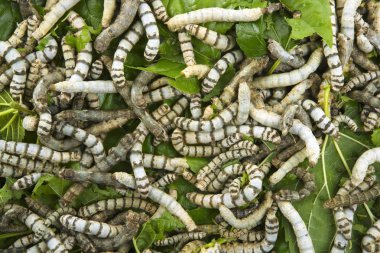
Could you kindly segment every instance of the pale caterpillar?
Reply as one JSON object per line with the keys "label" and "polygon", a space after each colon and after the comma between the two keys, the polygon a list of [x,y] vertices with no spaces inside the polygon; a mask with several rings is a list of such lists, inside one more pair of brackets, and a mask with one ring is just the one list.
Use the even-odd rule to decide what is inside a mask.
{"label": "pale caterpillar", "polygon": [[75,50],[72,46],[67,43],[67,35],[62,38],[61,44],[63,55],[65,61],[64,61],[66,72],[65,71],[66,77],[68,79],[73,75],[76,63],[75,56]]}
{"label": "pale caterpillar", "polygon": [[232,146],[238,142],[242,140],[243,140],[244,135],[240,133],[235,133],[223,139],[216,144],[221,147],[228,148]]}
{"label": "pale caterpillar", "polygon": [[227,238],[235,239],[235,238],[242,241],[253,242],[257,242],[263,240],[264,236],[264,231],[256,230],[241,229],[237,229],[233,228],[234,229],[229,229],[226,227],[228,224],[224,222],[220,224],[219,225],[219,233],[222,237]]}
{"label": "pale caterpillar", "polygon": [[192,240],[199,240],[204,238],[208,235],[204,232],[190,232],[188,233],[183,233],[177,234],[173,236],[169,237],[167,237],[164,239],[156,241],[154,243],[155,246],[167,246],[174,245],[180,242],[185,243]]}
{"label": "pale caterpillar", "polygon": [[93,80],[99,79],[103,71],[103,64],[101,60],[99,59],[98,59],[92,63],[91,66],[89,74],[90,78]]}
{"label": "pale caterpillar", "polygon": [[196,65],[192,65],[188,66],[184,69],[181,71],[181,75],[186,76],[184,77],[189,78],[196,75],[197,79],[202,79],[209,73],[210,69],[209,65],[197,64]]}
{"label": "pale caterpillar", "polygon": [[[376,247],[374,248],[379,247],[378,240],[379,242],[380,235],[379,230],[380,232],[380,220],[377,220],[373,225],[373,226],[368,229],[365,236],[364,236],[362,240],[362,244],[363,252],[377,252],[375,251],[370,251],[371,248]],[[375,243],[374,247],[373,244],[373,243]]]}
{"label": "pale caterpillar", "polygon": [[283,63],[287,64],[293,67],[294,68],[298,68],[302,66],[305,63],[303,58],[296,55],[293,55],[289,53],[282,47],[280,43],[272,39],[268,39],[268,49],[270,52],[270,54]]}
{"label": "pale caterpillar", "polygon": [[116,7],[116,0],[104,0],[104,5],[103,3],[104,8],[103,10],[101,23],[104,30],[107,26],[108,28],[111,23]]}
{"label": "pale caterpillar", "polygon": [[143,95],[143,100],[146,102],[143,104],[147,104],[162,101],[166,99],[170,99],[180,95],[182,94],[176,89],[170,86],[165,86],[158,89],[151,91],[148,92]]}
{"label": "pale caterpillar", "polygon": [[191,114],[193,119],[196,120],[197,120],[202,116],[201,99],[201,94],[199,93],[195,93],[197,94],[192,95],[190,101],[190,106],[189,104]]}
{"label": "pale caterpillar", "polygon": [[138,9],[139,16],[146,33],[148,40],[144,53],[144,56],[147,61],[152,61],[157,55],[160,44],[159,31],[156,22],[155,18],[149,5],[143,1],[140,1],[140,3]]}
{"label": "pale caterpillar", "polygon": [[228,187],[228,191],[233,199],[237,199],[239,195],[240,194],[238,194],[241,188],[241,182],[242,178],[240,177],[236,177],[238,178],[233,179],[231,183],[230,183]]}
{"label": "pale caterpillar", "polygon": [[353,49],[352,56],[353,62],[362,68],[368,71],[378,71],[379,69],[379,68],[371,59],[367,58],[366,54],[362,52],[360,52],[355,46]]}
{"label": "pale caterpillar", "polygon": [[59,219],[59,217],[63,215],[64,214],[68,214],[75,215],[77,214],[76,210],[70,207],[61,207],[56,210],[52,212],[49,213],[44,222],[44,225],[48,227],[49,227],[52,225],[56,225]]}
{"label": "pale caterpillar", "polygon": [[[192,66],[196,65],[195,57],[192,44],[191,41],[191,36],[190,36],[184,31],[179,31],[178,34],[178,38],[180,45],[181,50],[185,64],[188,66]],[[187,78],[191,76],[189,75],[185,75],[186,73],[187,72],[183,70],[181,73],[182,74],[186,76]]]}
{"label": "pale caterpillar", "polygon": [[147,2],[151,4],[153,8],[153,11],[157,19],[163,22],[167,22],[169,19],[169,17],[166,11],[166,9],[162,1],[160,0],[147,0]]}
{"label": "pale caterpillar", "polygon": [[12,184],[11,189],[16,190],[20,190],[28,188],[36,184],[37,182],[43,174],[41,173],[31,173],[15,181],[13,185]]}
{"label": "pale caterpillar", "polygon": [[22,39],[26,33],[27,29],[27,20],[25,20],[18,24],[18,25],[11,36],[9,37],[7,41],[9,42],[12,47],[16,47],[22,43],[23,42]]}
{"label": "pale caterpillar", "polygon": [[377,78],[380,76],[380,71],[374,71],[372,72],[364,73],[360,75],[354,77],[350,79],[350,81],[343,87],[341,91],[344,93],[346,93],[350,91],[354,88],[359,88],[365,86],[368,82]]}
{"label": "pale caterpillar", "polygon": [[200,240],[194,240],[185,244],[181,250],[180,253],[184,253],[195,252],[201,247],[205,244],[205,242]]}
{"label": "pale caterpillar", "polygon": [[338,127],[340,123],[344,123],[354,132],[356,132],[358,129],[358,127],[355,121],[354,121],[348,116],[343,114],[339,114],[333,118],[333,124]]}
{"label": "pale caterpillar", "polygon": [[109,80],[105,80],[85,81],[79,80],[77,81],[66,81],[58,82],[53,84],[49,87],[51,91],[67,92],[74,93],[117,93],[117,89],[113,86],[113,82]]}
{"label": "pale caterpillar", "polygon": [[233,119],[233,124],[237,125],[241,125],[245,123],[249,117],[249,113],[251,97],[250,89],[247,83],[243,82],[239,84],[238,93],[238,108],[235,121]]}

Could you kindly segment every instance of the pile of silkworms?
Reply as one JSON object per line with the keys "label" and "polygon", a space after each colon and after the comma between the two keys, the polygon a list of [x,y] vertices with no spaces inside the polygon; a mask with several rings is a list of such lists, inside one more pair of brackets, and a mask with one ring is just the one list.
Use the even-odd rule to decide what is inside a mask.
{"label": "pile of silkworms", "polygon": [[[380,126],[379,66],[366,55],[380,48],[380,3],[370,0],[365,8],[356,0],[330,0],[333,41],[331,47],[316,36],[301,40],[293,49],[285,50],[277,40],[268,39],[268,56],[249,58],[240,50],[232,33],[220,34],[201,25],[210,22],[252,22],[276,11],[288,11],[280,3],[270,3],[264,8],[242,8],[238,10],[218,8],[205,8],[169,17],[161,0],[123,0],[118,8],[116,0],[104,0],[104,10],[101,22],[102,30],[93,42],[87,42],[79,52],[67,40],[68,36],[79,36],[87,25],[84,19],[72,9],[80,0],[47,0],[43,18],[23,0],[19,3],[24,19],[7,41],[0,41],[1,72],[0,89],[8,89],[14,100],[36,114],[23,115],[22,127],[37,134],[38,144],[0,140],[0,176],[16,179],[10,188],[14,191],[33,188],[43,175],[50,174],[73,182],[54,208],[26,195],[22,201],[5,203],[1,207],[0,233],[30,231],[0,252],[68,252],[75,248],[85,252],[127,252],[133,248],[132,239],[137,236],[143,224],[168,212],[184,224],[184,229],[179,229],[154,242],[148,252],[172,249],[177,252],[273,252],[280,229],[278,215],[282,214],[292,226],[300,253],[314,252],[314,245],[304,221],[292,204],[314,194],[316,186],[313,174],[300,166],[306,159],[310,168],[319,162],[323,137],[339,138],[339,127],[347,127],[355,132],[359,129],[354,120],[345,115],[338,101],[339,95],[346,95],[364,106],[361,114],[365,132]],[[337,232],[330,252],[345,252],[351,238],[354,214],[357,206],[380,196],[380,184],[376,182],[373,163],[380,162],[380,148],[374,148],[363,153],[354,165],[351,176],[338,191],[336,196],[324,203],[324,207],[333,209]],[[196,77],[201,82],[201,92],[194,94],[186,94],[170,85],[170,78],[142,70],[134,80],[126,80],[124,64],[134,46],[146,35],[147,40],[143,57],[148,63],[159,59],[160,38],[158,21],[177,34],[186,67],[180,73],[185,77]],[[198,225],[177,199],[178,192],[167,187],[181,177],[198,189],[185,195],[196,206],[219,210],[211,225]],[[71,205],[91,184],[115,188],[120,197],[101,200],[76,208]],[[192,44],[192,37],[222,52],[222,57],[212,66],[197,64]],[[362,239],[363,252],[380,252],[380,224],[378,220]],[[201,99],[212,91],[229,67],[236,68],[236,75],[209,104]],[[170,157],[142,152],[145,141],[156,147],[163,142],[171,144],[179,156]],[[128,109],[101,110],[100,95],[119,94]],[[107,134],[126,125],[131,119],[138,123],[136,128],[131,125],[114,147],[106,151],[104,143]],[[274,186],[290,173],[303,183],[297,190],[279,189]],[[69,33],[61,38],[49,36],[49,32],[62,19],[70,25]],[[206,157],[210,161],[196,173],[191,170],[186,157]],[[58,53],[64,56],[62,66],[52,62]],[[117,49],[111,55],[108,49],[112,41],[118,41]],[[281,62],[273,74],[266,74],[275,61]],[[115,170],[115,165],[127,161],[127,168]],[[41,51],[34,48],[43,39],[46,43]],[[218,238],[228,238],[227,243],[211,242]],[[331,86],[330,99],[326,99],[326,88]],[[74,163],[79,164],[78,171],[68,167]]]}

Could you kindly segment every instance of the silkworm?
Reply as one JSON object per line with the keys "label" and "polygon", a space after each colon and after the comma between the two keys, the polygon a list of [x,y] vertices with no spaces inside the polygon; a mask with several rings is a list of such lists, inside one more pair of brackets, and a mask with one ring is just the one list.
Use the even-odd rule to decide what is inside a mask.
{"label": "silkworm", "polygon": [[365,246],[362,242],[362,248],[364,253],[374,252],[378,252],[380,249],[380,241],[373,241],[366,243]]}
{"label": "silkworm", "polygon": [[99,59],[98,59],[92,63],[89,74],[90,78],[93,80],[99,79],[103,71],[103,64],[101,60]]}
{"label": "silkworm", "polygon": [[174,118],[180,116],[187,107],[189,103],[186,97],[182,97],[174,104],[169,112],[161,117],[159,120],[162,126],[163,125],[165,130],[168,131],[176,127],[174,125],[173,122]]}
{"label": "silkworm", "polygon": [[250,178],[248,185],[243,188],[239,194],[239,198],[234,200],[229,193],[219,194],[204,194],[192,192],[186,194],[186,197],[193,203],[197,205],[202,206],[206,208],[218,208],[222,204],[228,208],[238,207],[246,204],[252,201],[258,195],[262,188],[262,181],[265,176],[269,170],[269,166],[258,167],[254,165],[249,164],[246,168]]}
{"label": "silkworm", "polygon": [[78,31],[82,30],[86,25],[85,21],[84,20],[79,14],[72,10],[68,13],[67,18],[68,22],[70,23],[71,27]]}
{"label": "silkworm", "polygon": [[157,56],[160,43],[159,32],[156,22],[156,20],[149,5],[143,1],[140,1],[140,3],[138,9],[139,16],[146,33],[148,40],[144,53],[144,56],[147,61],[152,61]]}
{"label": "silkworm", "polygon": [[334,137],[338,137],[339,133],[339,130],[331,121],[326,115],[322,109],[313,101],[308,99],[304,99],[306,100],[303,100],[302,105],[306,111],[310,114],[311,118],[317,123],[318,128],[319,128],[325,133],[330,135]]}
{"label": "silkworm", "polygon": [[378,71],[379,69],[379,67],[369,59],[367,57],[365,53],[361,52],[355,47],[353,49],[352,56],[353,62],[358,65],[364,69],[368,71]]}
{"label": "silkworm", "polygon": [[238,177],[234,179],[228,187],[228,192],[232,195],[230,196],[234,199],[237,199],[239,197],[239,193],[241,186],[241,180],[242,178],[240,177]]}
{"label": "silkworm", "polygon": [[265,222],[265,236],[263,240],[259,242],[255,243],[251,243],[247,242],[243,243],[228,243],[223,245],[220,250],[221,253],[236,252],[255,252],[259,253],[270,252],[273,248],[277,240],[278,233],[279,229],[279,222],[276,216],[276,208],[271,208],[268,212]]}
{"label": "silkworm", "polygon": [[47,43],[42,51],[39,51],[33,52],[27,55],[25,58],[29,64],[30,64],[37,59],[41,60],[42,63],[47,63],[54,59],[54,58],[56,55],[58,50],[58,46],[57,42],[54,38],[50,37]]}
{"label": "silkworm", "polygon": [[253,87],[264,89],[272,88],[283,87],[294,85],[299,83],[304,80],[312,73],[314,73],[321,63],[323,58],[323,53],[321,48],[318,48],[312,53],[307,62],[303,66],[298,69],[285,73],[278,74],[274,74],[267,76],[254,78],[252,83]]}
{"label": "silkworm", "polygon": [[262,241],[264,238],[264,231],[258,230],[238,229],[233,228],[228,230],[227,225],[229,225],[225,222],[224,227],[221,223],[219,226],[219,233],[221,237],[227,238],[236,239],[247,242],[255,242]]}
{"label": "silkworm", "polygon": [[143,99],[145,102],[144,104],[152,103],[154,102],[158,102],[166,99],[170,99],[177,96],[181,95],[181,93],[176,89],[170,86],[164,86],[164,87],[154,90],[144,94]]}
{"label": "silkworm", "polygon": [[118,37],[122,34],[129,28],[133,21],[139,7],[139,0],[134,0],[132,1],[127,1],[123,2],[120,8],[120,11],[114,22],[100,33],[95,40],[94,45],[95,50],[99,53],[103,53],[109,46],[112,40]]}
{"label": "silkworm", "polygon": [[58,221],[60,216],[61,216],[64,214],[68,214],[75,215],[77,214],[76,210],[70,207],[61,207],[56,210],[50,213],[46,218],[44,222],[44,225],[48,227],[49,227],[54,224],[57,224]]}
{"label": "silkworm", "polygon": [[213,192],[215,192],[222,189],[224,185],[230,177],[235,175],[239,175],[243,174],[244,170],[244,166],[239,164],[233,164],[235,165],[230,165],[221,169],[221,170],[217,175],[215,179],[207,186],[207,190]]}
{"label": "silkworm", "polygon": [[12,243],[12,245],[8,248],[24,248],[30,245],[35,243],[34,238],[34,234],[30,234],[25,236],[24,236],[18,239]]}
{"label": "silkworm", "polygon": [[103,145],[94,135],[90,134],[84,130],[74,127],[69,124],[60,122],[56,127],[57,131],[62,133],[82,143],[87,147],[89,148],[89,150],[94,157],[95,162],[97,162],[103,159],[106,155],[105,156],[105,151]]}
{"label": "silkworm", "polygon": [[39,40],[45,36],[48,32],[55,24],[65,13],[67,11],[70,9],[80,1],[78,0],[59,0],[55,5],[51,7],[50,11],[44,16],[43,20],[40,24],[38,28],[33,32],[32,36],[37,40]]}
{"label": "silkworm", "polygon": [[359,102],[364,103],[370,106],[375,108],[379,108],[380,106],[380,98],[373,96],[373,94],[369,92],[356,90],[349,93],[349,96]]}
{"label": "silkworm", "polygon": [[[374,50],[374,46],[371,43],[366,35],[362,33],[360,33],[356,38],[356,43],[359,50],[364,53],[370,53]],[[354,50],[352,54],[353,56],[354,52]],[[354,49],[355,51],[355,46]]]}
{"label": "silkworm", "polygon": [[239,50],[235,50],[223,55],[223,56],[213,67],[208,73],[202,83],[202,91],[205,93],[209,93],[215,86],[219,80],[222,75],[224,74],[227,69],[229,65],[233,65],[239,63],[243,58],[243,53]]}
{"label": "silkworm", "polygon": [[46,113],[41,113],[39,116],[39,118],[37,130],[37,135],[40,136],[46,136],[50,134],[52,127],[52,117],[50,113],[44,112]]}
{"label": "silkworm", "polygon": [[117,93],[116,89],[113,85],[112,81],[105,80],[87,81],[77,80],[79,81],[64,81],[55,83],[50,86],[50,90],[55,91],[63,92],[76,93]]}
{"label": "silkworm", "polygon": [[17,180],[11,187],[11,189],[16,190],[20,190],[28,188],[36,184],[39,179],[42,175],[42,173],[31,173]]}
{"label": "silkworm", "polygon": [[103,28],[104,29],[108,27],[111,23],[116,7],[116,0],[104,0],[104,6],[101,23]]}
{"label": "silkworm", "polygon": [[67,43],[67,36],[65,36],[62,38],[61,45],[63,53],[64,62],[66,71],[66,78],[69,79],[73,75],[76,63],[75,56],[75,50],[72,46]]}
{"label": "silkworm", "polygon": [[201,100],[201,95],[202,94],[198,93],[191,96],[190,105],[190,110],[192,117],[194,120],[198,120],[202,115]]}
{"label": "silkworm", "polygon": [[76,64],[72,75],[69,80],[71,82],[79,81],[83,81],[86,77],[89,71],[92,60],[92,44],[90,43],[86,43],[84,48],[80,51],[78,52]]}
{"label": "silkworm", "polygon": [[18,24],[12,35],[8,38],[7,42],[9,42],[12,47],[16,47],[22,43],[22,39],[26,33],[27,29],[27,20],[25,20]]}
{"label": "silkworm", "polygon": [[[192,44],[191,41],[191,36],[190,36],[184,31],[179,31],[178,34],[178,38],[180,45],[180,46],[184,61],[187,66],[191,66],[196,65],[196,62]],[[185,75],[186,71],[184,74],[187,78],[190,76]]]}
{"label": "silkworm", "polygon": [[296,237],[298,247],[300,252],[303,253],[310,252],[314,252],[314,247],[306,226],[300,215],[290,202],[284,201],[277,201],[278,206],[281,211],[281,212],[285,217],[291,224]]}
{"label": "silkworm", "polygon": [[358,127],[355,121],[352,120],[349,116],[342,114],[339,115],[334,117],[333,120],[333,124],[338,127],[340,123],[344,123],[352,130],[350,131],[356,132],[358,129]]}
{"label": "silkworm", "polygon": [[184,77],[189,78],[193,76],[197,77],[197,79],[203,79],[210,70],[210,68],[208,65],[196,64],[197,65],[192,65],[188,66],[184,69],[181,71],[181,75],[186,76]]}
{"label": "silkworm", "polygon": [[30,99],[34,88],[36,86],[37,82],[43,75],[44,75],[48,73],[44,73],[44,68],[47,66],[39,59],[37,59],[31,63],[29,72],[27,78],[26,87],[29,91],[28,94],[26,94],[26,90],[24,95],[28,95],[28,99],[27,97],[25,100]]}
{"label": "silkworm", "polygon": [[228,148],[232,146],[238,142],[243,140],[244,135],[240,133],[235,133],[223,139],[216,144],[221,147]]}
{"label": "silkworm", "polygon": [[341,91],[344,93],[346,93],[350,91],[354,88],[359,88],[365,86],[368,82],[377,78],[380,76],[380,71],[374,71],[372,72],[368,72],[354,77],[350,79],[350,81],[343,87]]}
{"label": "silkworm", "polygon": [[250,102],[251,97],[249,96],[251,95],[249,86],[246,82],[242,82],[239,86],[238,93],[238,108],[236,116],[236,119],[232,122],[237,125],[241,125],[245,123],[247,120],[249,116]]}
{"label": "silkworm", "polygon": [[40,21],[37,16],[38,15],[32,15],[27,18],[27,36],[28,40],[27,40],[26,44],[28,44],[28,41],[31,37],[32,39],[32,34],[38,27],[40,23]]}
{"label": "silkworm", "polygon": [[236,44],[235,40],[232,36],[220,34],[214,31],[202,26],[194,24],[188,24],[190,25],[185,25],[184,28],[188,33],[200,40],[204,43],[222,51],[223,52],[228,51],[233,48]]}
{"label": "silkworm", "polygon": [[71,215],[66,214],[61,216],[60,216],[59,220],[62,225],[67,229],[82,233],[96,236],[100,238],[106,238],[113,237],[120,233],[125,229],[125,225],[108,225],[110,224],[95,221],[82,219],[78,217]]}
{"label": "silkworm", "polygon": [[133,112],[129,109],[118,109],[114,110],[66,110],[59,113],[55,115],[55,118],[59,120],[69,120],[92,121],[96,122],[107,121],[114,119],[123,117],[127,119],[128,120],[133,118],[134,116]]}
{"label": "silkworm", "polygon": [[302,66],[305,63],[303,58],[298,56],[295,56],[289,53],[282,47],[280,43],[272,39],[268,39],[268,51],[269,49],[271,55],[278,59],[282,62],[291,66],[294,68],[298,68]]}
{"label": "silkworm", "polygon": [[79,246],[83,252],[88,253],[96,253],[97,251],[94,244],[93,243],[87,236],[81,233],[75,233],[75,238],[77,241],[79,245]]}
{"label": "silkworm", "polygon": [[363,127],[364,131],[369,132],[374,130],[378,123],[379,117],[379,113],[375,111],[370,111],[366,117],[365,118],[363,122],[364,126]]}
{"label": "silkworm", "polygon": [[28,248],[26,252],[31,253],[49,252],[60,253],[64,253],[69,251],[67,250],[71,250],[74,246],[74,237],[69,236],[65,234],[61,234],[58,236],[60,240],[58,240],[58,238],[53,239],[48,242],[42,241],[33,246],[29,248]]}
{"label": "silkworm", "polygon": [[156,241],[154,243],[155,246],[159,246],[160,247],[165,246],[169,246],[174,245],[180,242],[183,243],[185,243],[192,240],[199,240],[204,238],[208,235],[204,232],[191,232],[187,233],[183,233],[177,234],[173,236],[167,237],[164,239]]}
{"label": "silkworm", "polygon": [[172,158],[164,156],[155,155],[143,153],[143,166],[145,167],[159,169],[164,169],[170,171],[178,171],[181,169],[185,168],[189,168],[189,166],[185,158]]}
{"label": "silkworm", "polygon": [[193,240],[193,241],[186,243],[183,248],[178,252],[183,253],[194,252],[198,250],[200,248],[206,243],[200,240]]}
{"label": "silkworm", "polygon": [[278,10],[281,6],[274,4],[266,8],[262,8],[244,9],[238,10],[218,8],[205,8],[197,10],[182,14],[177,15],[171,18],[166,24],[171,31],[176,31],[188,24],[195,24],[211,22],[249,22],[258,20],[264,13],[271,13]]}
{"label": "silkworm", "polygon": [[24,90],[26,83],[26,61],[21,56],[19,52],[11,46],[8,42],[4,41],[0,41],[0,56],[4,58],[11,66],[12,71],[13,75],[12,80],[10,86],[10,90],[12,97],[16,98],[20,98],[24,92]]}
{"label": "silkworm", "polygon": [[[371,245],[370,244],[376,241],[380,238],[380,232],[379,234],[380,226],[380,221],[378,220],[368,229],[365,236],[363,237],[362,242],[362,248],[363,248],[368,251],[369,251],[369,247],[371,247]],[[364,249],[363,252],[365,252]],[[374,250],[373,252],[375,252]]]}
{"label": "silkworm", "polygon": [[24,199],[28,209],[40,216],[42,217],[46,217],[52,210],[46,205],[41,203],[40,201],[36,200],[29,196],[26,196],[25,199]]}
{"label": "silkworm", "polygon": [[233,227],[239,229],[251,229],[257,226],[259,223],[265,216],[268,210],[272,205],[273,201],[272,196],[272,192],[268,191],[266,194],[263,201],[256,210],[246,217],[241,219],[237,219],[231,211],[223,205],[220,205],[219,210],[221,215],[225,221]]}
{"label": "silkworm", "polygon": [[9,141],[0,140],[0,150],[4,152],[25,156],[33,158],[38,158],[42,160],[50,161],[54,163],[66,163],[72,161],[79,161],[81,156],[78,151],[66,152],[60,152],[35,144],[26,143]]}

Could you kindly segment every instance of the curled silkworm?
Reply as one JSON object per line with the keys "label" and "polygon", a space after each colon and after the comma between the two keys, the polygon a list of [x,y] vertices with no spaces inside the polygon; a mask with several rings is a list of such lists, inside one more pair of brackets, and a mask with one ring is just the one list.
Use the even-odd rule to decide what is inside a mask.
{"label": "curled silkworm", "polygon": [[230,196],[234,199],[237,199],[239,196],[239,192],[241,188],[241,177],[237,177],[239,178],[236,178],[230,183],[228,187],[228,192],[232,195]]}
{"label": "curled silkworm", "polygon": [[305,63],[303,58],[301,57],[292,55],[285,50],[281,45],[280,43],[272,39],[268,39],[268,50],[270,51],[271,55],[278,59],[282,62],[287,64],[295,68],[299,68],[300,67]]}
{"label": "curled silkworm", "polygon": [[273,201],[272,196],[272,191],[271,193],[270,191],[266,193],[265,198],[261,204],[257,208],[257,209],[250,214],[248,216],[241,219],[237,219],[232,212],[232,211],[227,208],[223,205],[220,205],[219,209],[220,213],[224,220],[228,223],[233,227],[239,229],[250,229],[256,227],[259,223],[265,216],[267,212],[267,211],[272,205]]}
{"label": "curled silkworm", "polygon": [[208,73],[203,81],[202,86],[202,91],[205,93],[209,93],[215,86],[219,80],[220,78],[225,72],[230,64],[233,65],[239,63],[243,58],[243,53],[239,50],[234,50],[224,55],[213,67]]}
{"label": "curled silkworm", "polygon": [[36,184],[39,179],[43,174],[41,173],[31,173],[17,180],[11,187],[11,189],[16,190],[20,190],[28,188]]}
{"label": "curled silkworm", "polygon": [[155,246],[167,246],[174,245],[180,242],[183,243],[185,243],[192,240],[199,240],[204,238],[208,235],[204,232],[191,232],[187,233],[183,233],[177,234],[173,236],[165,238],[166,239],[159,240],[155,242],[154,243]]}
{"label": "curled silkworm", "polygon": [[[371,53],[374,49],[374,47],[366,35],[362,33],[360,33],[356,38],[356,43],[359,49],[364,53]],[[353,56],[354,52],[354,50],[352,54]],[[355,51],[355,48],[354,49]]]}
{"label": "curled silkworm", "polygon": [[[192,66],[196,64],[195,57],[192,44],[191,41],[191,36],[190,36],[184,31],[179,31],[178,34],[178,38],[184,61],[187,66]],[[191,75],[185,75],[186,72],[184,72],[183,75],[188,78]],[[200,65],[203,66],[207,66],[205,65]]]}
{"label": "curled silkworm", "polygon": [[322,61],[323,57],[323,53],[321,48],[317,48],[312,54],[306,64],[304,64],[301,68],[294,70],[290,72],[278,74],[273,74],[269,76],[255,78],[252,83],[253,87],[264,89],[280,87],[284,87],[294,85],[304,80],[312,73],[316,71]]}
{"label": "curled silkworm", "polygon": [[141,1],[139,6],[138,9],[139,16],[146,33],[148,40],[144,53],[144,56],[147,61],[152,61],[157,56],[160,43],[159,32],[156,22],[156,20],[149,5],[143,1]]}
{"label": "curled silkworm", "polygon": [[358,127],[355,121],[352,120],[349,116],[342,114],[339,115],[333,118],[333,124],[338,127],[340,123],[344,123],[354,132],[356,132],[358,129]]}
{"label": "curled silkworm", "polygon": [[342,88],[342,92],[345,93],[350,91],[354,88],[359,88],[365,86],[368,82],[377,78],[380,76],[380,71],[375,71],[373,72],[364,73],[362,74],[354,77]]}
{"label": "curled silkworm", "polygon": [[59,217],[63,215],[64,214],[68,214],[75,215],[77,214],[76,210],[70,207],[61,207],[56,210],[50,213],[46,218],[44,222],[45,226],[49,227],[52,225],[57,223],[59,219]]}
{"label": "curled silkworm", "polygon": [[364,126],[363,127],[364,131],[368,132],[373,131],[378,124],[379,118],[379,113],[371,109],[371,111],[365,117],[363,123]]}
{"label": "curled silkworm", "polygon": [[235,40],[232,36],[220,34],[205,27],[193,24],[190,24],[183,27],[190,34],[205,43],[213,47],[222,51],[223,52],[227,51],[231,49],[236,45],[236,41]]}
{"label": "curled silkworm", "polygon": [[101,23],[103,28],[104,29],[108,27],[111,23],[116,7],[116,0],[104,0],[104,6]]}
{"label": "curled silkworm", "polygon": [[187,13],[177,15],[173,17],[166,23],[170,30],[176,31],[183,27],[187,24],[195,24],[211,22],[249,22],[258,20],[264,13],[270,13],[276,11],[280,8],[280,5],[274,4],[266,8],[262,8],[244,9],[238,10],[218,8],[206,8],[197,10]]}
{"label": "curled silkworm", "polygon": [[313,243],[307,229],[306,225],[297,211],[292,205],[290,202],[284,201],[277,201],[278,206],[281,211],[281,212],[285,217],[291,224],[293,228],[293,230],[296,236],[298,248],[301,253],[312,252],[314,252],[314,248]]}
{"label": "curled silkworm", "polygon": [[59,0],[55,5],[51,7],[50,11],[45,15],[43,20],[40,24],[36,31],[33,32],[32,36],[37,40],[39,40],[45,36],[48,32],[55,24],[65,13],[67,11],[70,9],[80,1],[78,0]]}
{"label": "curled silkworm", "polygon": [[89,74],[90,78],[93,80],[99,79],[103,71],[103,64],[101,60],[99,59],[98,59],[92,63]]}

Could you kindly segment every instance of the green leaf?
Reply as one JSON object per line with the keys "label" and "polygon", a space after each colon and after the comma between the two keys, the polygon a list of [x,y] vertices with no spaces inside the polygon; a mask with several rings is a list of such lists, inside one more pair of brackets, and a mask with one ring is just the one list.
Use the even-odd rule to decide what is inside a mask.
{"label": "green leaf", "polygon": [[218,210],[214,209],[204,208],[202,208],[199,207],[192,210],[188,211],[189,215],[191,216],[197,225],[202,225],[213,224],[213,220],[215,217],[215,216],[219,214]]}
{"label": "green leaf", "polygon": [[194,173],[198,173],[200,169],[209,163],[209,159],[205,158],[187,157],[186,160],[187,160],[187,164],[190,166],[190,170],[194,172]]}
{"label": "green leaf", "polygon": [[8,201],[12,200],[16,200],[21,199],[25,192],[21,190],[19,191],[15,191],[10,188],[12,184],[17,180],[15,179],[7,178],[5,183],[3,187],[0,190],[0,206],[5,204],[9,202]]}
{"label": "green leaf", "polygon": [[71,184],[71,182],[63,179],[61,179],[52,175],[46,174],[48,175],[44,175],[39,179],[32,192],[32,196],[38,200],[42,203],[51,207],[55,207],[58,202],[59,198],[62,197],[65,192]]}
{"label": "green leaf", "polygon": [[371,136],[372,143],[377,147],[379,147],[380,145],[380,128],[379,128],[375,130],[374,130]]}
{"label": "green leaf", "polygon": [[66,42],[71,46],[76,48],[77,52],[78,52],[84,49],[86,44],[92,41],[90,29],[89,27],[85,26],[80,32],[77,36],[77,34],[75,35],[71,34],[66,36]]}
{"label": "green leaf", "polygon": [[74,8],[74,9],[80,16],[84,18],[87,25],[97,28],[101,27],[101,22],[103,10],[103,1],[93,0],[81,0]]}
{"label": "green leaf", "polygon": [[74,208],[78,208],[82,206],[87,205],[91,203],[105,199],[116,198],[121,196],[118,193],[114,188],[110,187],[106,187],[102,188],[95,184],[91,184],[91,186],[81,193],[72,205]]}
{"label": "green leaf", "polygon": [[311,0],[305,0],[301,1],[295,0],[280,0],[286,7],[292,11],[301,11],[301,17],[297,19],[287,19],[287,21],[292,28],[291,38],[296,39],[301,39],[305,37],[309,36],[315,33],[319,34],[325,41],[328,45],[332,46],[332,30],[330,18],[331,12],[329,2],[328,0],[317,1]]}
{"label": "green leaf", "polygon": [[45,37],[39,41],[38,45],[36,46],[36,50],[41,51],[43,51],[46,46],[48,43],[50,39],[50,36],[47,36]]}
{"label": "green leaf", "polygon": [[19,112],[13,105],[19,105],[14,102],[12,97],[8,92],[4,90],[4,91],[0,93],[0,135],[2,139],[7,140],[18,141],[22,141],[25,135],[25,130],[22,126],[22,121],[21,116]]}
{"label": "green leaf", "polygon": [[154,241],[162,239],[165,237],[165,233],[178,229],[184,228],[184,225],[175,217],[166,211],[160,218],[150,220],[144,224],[142,229],[138,236],[136,237],[136,241],[135,246],[137,250],[141,252],[145,249],[150,247]]}
{"label": "green leaf", "polygon": [[16,2],[5,0],[0,0],[0,23],[2,27],[0,31],[0,40],[4,41],[8,39],[11,35],[16,27],[17,22],[21,22],[21,16],[19,10],[18,4]]}

